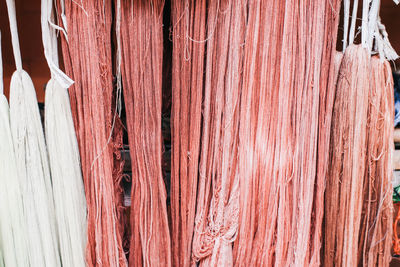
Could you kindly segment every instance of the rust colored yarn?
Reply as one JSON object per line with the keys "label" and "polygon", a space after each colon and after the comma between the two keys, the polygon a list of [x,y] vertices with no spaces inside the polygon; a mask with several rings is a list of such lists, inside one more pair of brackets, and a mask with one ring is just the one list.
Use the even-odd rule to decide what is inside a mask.
{"label": "rust colored yarn", "polygon": [[320,92],[318,128],[318,145],[317,149],[316,182],[314,188],[315,195],[313,205],[313,210],[311,219],[314,223],[314,227],[313,242],[311,243],[313,254],[310,263],[311,266],[321,264],[321,252],[323,232],[322,227],[323,223],[324,209],[325,202],[324,197],[326,182],[326,177],[329,159],[329,148],[332,112],[336,89],[336,85],[339,69],[343,54],[336,51],[336,39],[331,37],[337,35],[339,20],[339,12],[341,1],[336,0],[325,6],[325,25],[326,29],[324,33],[324,43],[325,43],[321,65]]}
{"label": "rust colored yarn", "polygon": [[188,266],[194,261],[199,261],[201,266],[228,266],[233,264],[232,251],[232,243],[236,236],[239,210],[239,178],[237,174],[237,155],[239,120],[239,99],[241,87],[241,71],[245,26],[245,17],[246,5],[240,1],[197,1],[193,3],[181,1],[172,1],[173,31],[173,87],[172,118],[173,138],[171,206],[172,222],[173,262],[178,266]]}
{"label": "rust colored yarn", "polygon": [[[386,32],[379,19],[379,9],[380,1],[362,1],[362,20],[357,21],[358,1],[353,1],[352,7],[353,11],[350,17],[350,0],[345,0],[344,5],[344,28],[343,47],[345,54],[341,64],[336,89],[336,94],[331,127],[331,139],[330,143],[325,201],[324,266],[388,266],[391,259],[390,247],[392,239],[392,225],[393,210],[391,196],[393,133],[393,83],[389,63],[384,61],[384,57],[390,59],[398,57],[390,45]],[[357,25],[361,24],[361,46],[354,46],[355,32]],[[373,52],[379,53],[381,59],[370,56]],[[348,26],[351,18],[350,33]]]}
{"label": "rust colored yarn", "polygon": [[[173,75],[173,132],[172,219],[173,261],[187,267],[189,253],[184,248],[192,242],[194,260],[200,260],[200,265],[286,265],[316,265],[320,263],[321,234],[324,198],[323,194],[327,158],[317,162],[317,138],[322,142],[329,140],[329,130],[319,134],[319,125],[331,125],[329,116],[333,101],[333,89],[326,93],[321,91],[335,81],[329,77],[333,72],[339,1],[318,3],[314,1],[297,2],[293,1],[251,1],[233,4],[229,1],[205,2],[197,1],[198,7],[181,1],[173,1],[174,70]],[[239,192],[238,234],[234,229],[235,222],[234,196]],[[232,263],[228,258],[230,243],[236,238]],[[207,24],[195,15],[199,12],[207,12]],[[192,130],[202,120],[201,136]],[[191,223],[195,210],[196,216],[193,241]],[[220,239],[224,232],[232,235],[222,238],[225,246],[222,253]],[[199,138],[201,142],[200,164],[198,168],[198,142]],[[320,101],[325,106],[321,108],[323,119],[319,121]],[[206,43],[204,64],[202,43]],[[327,148],[322,146],[319,153],[326,153]],[[322,168],[319,174],[316,173],[317,163]],[[200,34],[203,38],[193,38],[194,34]],[[192,111],[201,110],[202,117]],[[230,118],[229,124],[224,125],[226,117]],[[234,85],[238,82],[238,96]],[[197,208],[193,206],[197,194]],[[241,28],[245,37],[240,37]],[[234,188],[238,180],[240,187]],[[297,36],[305,36],[301,41]],[[240,48],[234,48],[240,42]]]}
{"label": "rust colored yarn", "polygon": [[389,64],[376,57],[370,58],[366,50],[360,46],[350,45],[346,50],[340,68],[337,85],[332,121],[329,161],[325,202],[324,266],[388,266],[391,259],[390,251],[391,245],[393,209],[391,200],[392,184],[391,186],[392,172],[391,164],[393,137],[393,95],[392,91],[393,83]]}
{"label": "rust colored yarn", "polygon": [[393,215],[392,192],[392,176],[393,172],[392,163],[394,107],[393,90],[393,82],[390,65],[387,61],[383,61],[376,57],[372,57],[370,61],[370,75],[369,98],[367,128],[367,139],[366,162],[363,190],[363,202],[360,233],[359,235],[358,264],[364,266],[388,266],[391,260],[392,230]]}
{"label": "rust colored yarn", "polygon": [[[111,36],[111,0],[103,1],[83,1],[79,2],[71,1],[65,1],[65,13],[67,25],[63,25],[68,35],[68,41],[62,36],[62,42],[64,63],[67,74],[76,82],[69,90],[71,105],[80,151],[88,212],[88,241],[86,253],[87,266],[127,266],[125,255],[123,251],[121,238],[122,226],[120,222],[121,190],[118,183],[120,179],[122,168],[119,151],[122,142],[119,122],[114,110],[112,75]],[[58,11],[61,12],[61,3],[57,1]],[[63,24],[60,15],[58,23]]]}
{"label": "rust colored yarn", "polygon": [[337,25],[336,13],[339,6],[339,1],[303,1],[249,1],[249,10],[244,60],[239,137],[239,151],[240,203],[239,230],[234,250],[235,266],[281,266],[286,265],[301,266],[318,265],[321,242],[321,223],[323,211],[323,176],[317,178],[317,146],[320,102],[325,100],[320,95],[326,88],[333,64],[334,51]]}
{"label": "rust colored yarn", "polygon": [[171,0],[173,50],[172,83],[172,104],[171,119],[172,141],[171,184],[171,220],[172,258],[173,266],[190,266],[192,253],[192,240],[193,236],[199,174],[199,161],[201,130],[204,77],[204,71],[206,28],[206,19],[207,15],[206,0],[191,1]]}
{"label": "rust colored yarn", "polygon": [[328,171],[325,198],[325,243],[324,266],[357,266],[358,235],[360,227],[362,204],[362,194],[365,165],[365,152],[367,127],[366,123],[368,102],[369,80],[367,74],[369,70],[369,57],[366,50],[360,46],[350,45],[346,50],[340,68],[333,111]]}
{"label": "rust colored yarn", "polygon": [[166,203],[166,192],[161,169],[163,147],[161,129],[162,95],[162,67],[163,45],[162,22],[164,1],[134,1],[122,0],[121,5],[121,31],[122,75],[123,89],[127,118],[127,126],[132,166],[132,179],[131,236],[129,266],[171,266],[171,250]]}
{"label": "rust colored yarn", "polygon": [[242,85],[241,72],[243,60],[243,47],[246,23],[245,12],[246,8],[245,1],[210,1],[208,5],[207,32],[207,49],[206,54],[203,120],[201,143],[201,152],[194,238],[192,247],[194,259],[200,262],[200,266],[233,266],[232,244],[236,237],[238,227],[239,205],[239,176],[237,171],[238,155],[240,96]]}

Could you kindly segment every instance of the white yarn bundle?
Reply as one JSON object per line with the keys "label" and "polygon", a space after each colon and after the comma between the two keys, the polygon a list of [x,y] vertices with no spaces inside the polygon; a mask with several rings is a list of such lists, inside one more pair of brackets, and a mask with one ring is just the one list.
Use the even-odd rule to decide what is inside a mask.
{"label": "white yarn bundle", "polygon": [[29,252],[30,262],[32,266],[60,266],[55,220],[53,197],[50,174],[44,137],[34,87],[32,81],[27,73],[22,70],[17,70],[12,76],[10,88],[10,111],[11,127],[15,150],[18,173],[21,180],[23,191],[23,199],[28,228]]}
{"label": "white yarn bundle", "polygon": [[15,4],[13,0],[6,0],[10,22],[11,33],[15,60],[17,69],[12,76],[10,87],[10,116],[11,130],[16,158],[16,162],[18,174],[23,191],[23,201],[26,218],[29,253],[30,266],[47,267],[54,267],[61,266],[58,248],[54,210],[53,195],[51,183],[50,172],[42,125],[41,124],[37,101],[34,86],[30,77],[22,68],[22,62],[19,48],[19,44],[15,14]]}
{"label": "white yarn bundle", "polygon": [[10,126],[9,108],[7,100],[3,93],[3,82],[1,52],[0,48],[0,171],[0,240],[2,256],[0,260],[0,267],[3,260],[7,267],[28,266],[29,261],[26,243],[26,227],[22,199],[21,186],[17,174],[17,170],[13,145]]}
{"label": "white yarn bundle", "polygon": [[[0,241],[0,267],[4,267],[4,264],[2,252],[2,246]],[[1,238],[1,233],[0,235],[0,240]]]}
{"label": "white yarn bundle", "polygon": [[46,87],[45,104],[45,120],[46,138],[49,156],[52,178],[55,205],[56,217],[58,229],[61,259],[63,267],[85,267],[85,254],[87,222],[86,219],[86,202],[77,141],[75,133],[70,104],[67,89],[73,82],[58,67],[58,61],[56,33],[53,27],[53,15],[52,0],[42,0],[41,18],[43,43],[45,54],[52,76]]}
{"label": "white yarn bundle", "polygon": [[45,102],[46,100],[45,119],[46,135],[52,176],[54,197],[62,263],[63,267],[85,267],[86,226],[87,228],[86,215],[86,201],[81,173],[78,146],[75,133],[67,90],[59,85],[55,79],[51,79],[47,85]]}
{"label": "white yarn bundle", "polygon": [[4,265],[2,253],[2,248],[0,243],[0,267],[4,267]]}

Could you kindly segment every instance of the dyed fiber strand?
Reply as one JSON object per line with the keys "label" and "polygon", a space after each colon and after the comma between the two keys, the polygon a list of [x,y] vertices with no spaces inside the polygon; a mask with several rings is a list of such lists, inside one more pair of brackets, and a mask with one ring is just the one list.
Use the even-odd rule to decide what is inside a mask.
{"label": "dyed fiber strand", "polygon": [[127,262],[122,246],[122,236],[123,230],[121,209],[123,193],[119,183],[121,179],[122,166],[120,160],[120,148],[122,144],[122,130],[119,126],[119,118],[115,112],[113,82],[112,84],[111,25],[112,13],[111,0],[104,1],[87,1],[79,3],[71,1],[56,1],[60,13],[58,22],[67,33],[67,37],[62,34],[62,45],[64,64],[68,76],[72,78],[75,82],[69,89],[70,102],[80,153],[87,206],[87,216],[88,224],[87,231],[86,262],[87,266],[127,266]]}
{"label": "dyed fiber strand", "polygon": [[171,6],[173,48],[172,63],[172,101],[171,122],[172,138],[171,183],[171,220],[172,260],[173,266],[182,266],[186,267],[192,265],[192,242],[196,209],[197,192],[198,180],[206,177],[199,177],[199,165],[202,112],[204,77],[204,65],[206,38],[206,19],[207,15],[206,0],[191,1],[171,0]]}
{"label": "dyed fiber strand", "polygon": [[3,92],[3,69],[1,57],[1,47],[0,50],[0,125],[0,185],[0,246],[1,254],[0,265],[2,265],[4,260],[4,264],[11,267],[24,266],[29,266],[29,261],[28,248],[25,240],[26,236],[26,231],[25,216],[23,208],[21,185],[18,176],[15,153],[14,154],[13,140],[11,134],[9,108],[7,100]]}
{"label": "dyed fiber strand", "polygon": [[17,69],[12,76],[10,86],[10,117],[11,129],[14,145],[18,175],[22,189],[24,209],[26,214],[27,234],[25,237],[28,241],[29,251],[30,266],[60,266],[59,254],[54,209],[53,196],[49,166],[46,147],[37,102],[35,91],[31,78],[22,68],[21,56],[20,54],[16,19],[15,14],[15,4],[13,0],[8,0],[7,5],[10,22],[14,54]]}
{"label": "dyed fiber strand", "polygon": [[[336,91],[335,104],[332,120],[330,152],[326,193],[325,237],[324,266],[331,266],[387,266],[390,261],[390,255],[392,204],[389,197],[391,190],[391,162],[392,126],[390,122],[393,118],[393,97],[390,92],[392,81],[389,64],[383,60],[398,56],[392,50],[388,39],[384,39],[385,32],[379,32],[379,1],[372,1],[370,6],[368,1],[363,1],[363,19],[361,25],[362,31],[361,42],[363,47],[351,45],[354,36],[350,36],[350,44],[346,49],[341,65]],[[379,52],[380,58],[374,57],[370,58],[371,51]],[[372,40],[375,40],[375,47],[372,47]],[[357,92],[349,92],[355,88]],[[357,8],[356,2],[353,9]]]}
{"label": "dyed fiber strand", "polygon": [[[294,1],[255,1],[249,3],[249,12],[245,46],[245,54],[243,72],[243,90],[241,96],[241,105],[239,139],[239,154],[240,198],[239,231],[234,250],[235,264],[239,266],[253,265],[258,266],[284,265],[305,266],[318,264],[321,240],[314,237],[321,233],[321,218],[323,211],[323,180],[317,177],[316,168],[317,162],[318,114],[320,98],[320,83],[327,83],[327,78],[333,61],[331,59],[334,47],[328,37],[335,28],[336,21],[328,10],[329,3],[313,1],[298,2]],[[315,190],[315,182],[319,180],[319,189]],[[327,61],[327,67],[322,68],[323,61]],[[311,219],[319,217],[318,222]]]}
{"label": "dyed fiber strand", "polygon": [[[367,74],[369,68],[367,51],[359,46],[352,45],[347,48],[342,61],[338,81],[332,119],[329,166],[325,200],[326,204],[325,214],[325,222],[326,228],[324,262],[324,266],[354,266],[357,260],[358,234],[360,223],[362,200],[361,196],[363,186],[365,162],[366,128],[369,78],[360,74]],[[351,75],[357,72],[361,75]]]}
{"label": "dyed fiber strand", "polygon": [[[326,92],[326,105],[320,105],[320,124],[319,128],[320,134],[319,139],[318,160],[317,171],[318,178],[322,183],[322,193],[325,193],[324,206],[323,221],[327,228],[329,226],[328,221],[335,221],[335,215],[329,212],[328,206],[335,204],[330,197],[331,196],[330,185],[330,180],[328,174],[330,159],[330,145],[332,140],[330,136],[333,112],[333,106],[336,95],[336,91],[340,68],[343,57],[343,52],[336,52],[333,59],[334,63],[329,79],[330,82]],[[334,239],[334,232],[323,231],[317,238],[321,239],[321,234],[323,239],[327,240],[330,238]],[[324,242],[322,257],[322,262],[324,262],[325,256],[328,253],[332,253],[327,251],[328,247]],[[318,187],[319,191],[320,187]]]}
{"label": "dyed fiber strand", "polygon": [[64,73],[59,70],[58,65],[57,40],[55,29],[50,25],[54,23],[54,18],[52,0],[42,0],[41,13],[42,32],[43,44],[47,61],[50,68],[52,77],[46,86],[45,105],[45,124],[46,136],[54,196],[56,219],[58,227],[61,261],[63,266],[85,266],[85,249],[87,237],[86,232],[87,225],[86,218],[86,202],[80,164],[79,153],[72,117],[67,88],[73,83]]}
{"label": "dyed fiber strand", "polygon": [[141,1],[121,1],[121,31],[122,77],[123,89],[127,119],[127,128],[132,166],[132,206],[130,222],[132,235],[131,239],[129,263],[130,266],[171,266],[171,245],[166,204],[166,192],[161,169],[163,146],[161,128],[162,96],[162,70],[163,38],[162,25],[164,1],[145,2]]}
{"label": "dyed fiber strand", "polygon": [[205,73],[203,123],[203,132],[201,140],[201,154],[199,170],[200,179],[199,179],[193,248],[193,255],[195,260],[200,262],[200,266],[233,266],[232,244],[236,237],[238,227],[239,205],[239,177],[237,173],[239,116],[241,83],[241,77],[240,73],[243,55],[243,48],[245,24],[245,2],[224,1],[214,2],[208,2],[207,44]]}
{"label": "dyed fiber strand", "polygon": [[[322,4],[318,1],[310,1],[303,4],[310,7],[310,13],[302,12],[303,6],[299,5],[299,23],[302,27],[299,32],[307,33],[309,24],[314,26],[306,36],[304,48],[300,48],[300,60],[295,57],[294,62],[300,62],[305,61],[305,67],[303,71],[295,74],[294,78],[295,91],[293,97],[297,100],[295,105],[296,115],[296,127],[294,132],[295,140],[295,160],[293,170],[292,187],[293,204],[292,223],[296,222],[298,229],[294,229],[289,240],[297,240],[289,246],[287,263],[297,266],[319,264],[318,256],[321,245],[320,240],[317,244],[313,238],[320,230],[321,225],[316,224],[312,219],[313,214],[322,213],[323,205],[316,205],[313,211],[313,202],[323,202],[322,195],[315,195],[314,186],[316,179],[317,151],[318,126],[319,116],[319,103],[321,91],[327,89],[319,84],[324,83],[327,76],[333,65],[333,61],[329,62],[329,69],[322,66],[325,57],[331,57],[334,51],[333,45],[325,49],[327,44],[335,44],[332,35],[326,39],[324,34],[331,34],[331,29],[334,33],[337,28],[337,20],[332,19],[332,14],[335,1]],[[296,88],[296,83],[303,87]],[[304,94],[299,98],[295,96]],[[302,244],[310,244],[305,246]]]}
{"label": "dyed fiber strand", "polygon": [[354,266],[358,264],[365,266],[387,266],[391,260],[390,251],[392,228],[392,205],[390,197],[392,174],[391,170],[392,140],[393,98],[391,90],[393,83],[389,64],[374,56],[371,60],[366,49],[359,46],[350,45],[346,50],[341,66],[337,86],[334,110],[332,120],[330,154],[326,193],[325,238],[324,266]]}
{"label": "dyed fiber strand", "polygon": [[[240,199],[239,226],[238,235],[234,245],[234,262],[236,266],[255,265],[272,265],[272,258],[268,254],[274,251],[268,251],[264,246],[270,246],[272,239],[267,237],[272,235],[275,230],[277,201],[276,182],[272,179],[273,165],[270,155],[272,155],[275,148],[273,142],[272,134],[277,130],[276,101],[278,89],[273,91],[268,95],[267,90],[277,85],[277,79],[273,79],[276,70],[273,65],[278,66],[280,58],[280,50],[282,34],[279,29],[283,19],[272,11],[283,12],[282,2],[253,1],[249,3],[248,21],[246,30],[243,72],[243,82],[241,96],[239,135],[239,151],[240,159],[238,164],[240,181]],[[261,197],[257,192],[263,188],[268,189]],[[260,210],[260,214],[265,214],[270,216],[257,216],[256,210]],[[275,49],[277,57],[270,57]],[[263,146],[256,141],[263,138]],[[262,174],[271,179],[260,179]],[[272,204],[264,206],[264,201]],[[266,226],[258,228],[261,223]],[[269,131],[261,130],[269,127]],[[260,57],[260,51],[265,51]]]}
{"label": "dyed fiber strand", "polygon": [[336,88],[336,83],[343,54],[336,51],[336,39],[331,36],[337,36],[339,22],[340,0],[332,1],[330,5],[326,5],[325,10],[325,21],[324,42],[325,43],[321,65],[320,92],[318,127],[318,138],[316,179],[315,192],[313,206],[313,216],[311,220],[314,222],[314,228],[312,248],[314,253],[311,256],[310,266],[321,265],[321,248],[323,245],[323,232],[322,228],[323,222],[325,201],[324,197],[326,182],[326,174],[328,169],[330,132],[333,106]]}
{"label": "dyed fiber strand", "polygon": [[359,240],[358,261],[359,265],[368,266],[388,266],[391,260],[391,255],[393,210],[391,197],[392,187],[392,173],[393,115],[393,82],[389,62],[380,60],[378,57],[372,57],[370,64],[370,84],[368,114],[367,135],[366,167],[364,180],[363,201],[363,208],[360,235]]}

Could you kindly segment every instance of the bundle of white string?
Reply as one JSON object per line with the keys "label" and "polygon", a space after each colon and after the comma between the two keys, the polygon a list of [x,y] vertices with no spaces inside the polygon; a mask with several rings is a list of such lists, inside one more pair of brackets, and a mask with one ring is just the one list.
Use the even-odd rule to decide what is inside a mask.
{"label": "bundle of white string", "polygon": [[9,108],[7,100],[3,93],[3,82],[1,52],[0,48],[0,171],[0,244],[2,256],[0,260],[0,267],[4,259],[4,264],[11,267],[24,266],[28,266],[29,263],[28,252],[25,239],[26,233],[26,227],[22,199],[21,186],[18,178],[14,150],[12,140],[9,117]]}
{"label": "bundle of white string", "polygon": [[18,265],[21,266],[55,267],[61,266],[58,245],[58,241],[55,220],[54,204],[47,151],[45,143],[43,129],[41,123],[35,91],[33,83],[30,77],[22,68],[22,62],[20,53],[14,0],[7,0],[7,5],[10,23],[11,35],[15,61],[17,70],[12,75],[10,87],[10,119],[11,131],[16,159],[17,170],[19,179],[22,186],[23,202],[26,219],[29,256],[29,265]]}
{"label": "bundle of white string", "polygon": [[28,227],[29,255],[31,266],[60,266],[55,220],[53,196],[47,152],[44,139],[44,135],[39,113],[35,91],[32,81],[27,73],[22,70],[17,70],[12,76],[10,88],[10,115],[11,127],[15,150],[17,167],[23,190],[23,200]]}
{"label": "bundle of white string", "polygon": [[86,217],[86,202],[81,172],[78,146],[75,133],[67,90],[61,87],[55,79],[51,79],[47,85],[46,89],[45,108],[45,121],[46,137],[50,162],[53,186],[54,197],[62,263],[63,267],[85,267],[86,228],[87,226]]}
{"label": "bundle of white string", "polygon": [[[2,250],[2,245],[0,241],[0,267],[4,267],[4,264],[2,252],[3,248]],[[0,235],[0,240],[1,238],[1,233]]]}

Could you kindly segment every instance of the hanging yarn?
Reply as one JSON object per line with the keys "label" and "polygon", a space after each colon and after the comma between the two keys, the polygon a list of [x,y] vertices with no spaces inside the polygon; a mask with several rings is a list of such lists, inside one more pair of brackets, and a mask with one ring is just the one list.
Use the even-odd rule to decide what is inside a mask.
{"label": "hanging yarn", "polygon": [[173,50],[172,61],[172,100],[171,123],[172,146],[171,157],[171,218],[172,260],[173,266],[182,266],[186,267],[191,265],[192,249],[192,241],[194,230],[194,224],[196,208],[198,179],[202,113],[202,95],[204,83],[204,65],[206,38],[206,19],[207,15],[206,0],[191,1],[171,0]]}
{"label": "hanging yarn", "polygon": [[[173,254],[173,261],[188,264],[186,245],[192,241],[191,223],[194,210],[196,215],[192,254],[195,260],[200,260],[200,265],[278,265],[291,264],[298,265],[319,264],[323,207],[324,170],[317,176],[316,169],[317,163],[318,113],[320,101],[325,101],[325,95],[319,92],[334,80],[328,80],[333,68],[335,40],[334,36],[337,30],[339,1],[333,3],[310,1],[299,3],[292,1],[251,1],[234,5],[227,1],[188,3],[173,1],[173,102],[172,122],[173,134],[173,164],[171,197]],[[238,225],[239,229],[233,253],[234,259],[230,255],[230,244],[235,238]],[[200,136],[193,130],[201,119],[203,123]],[[243,77],[240,57],[242,46],[244,50]],[[198,157],[199,137],[201,141],[200,166]],[[203,19],[202,12],[207,12],[207,28]],[[240,42],[241,26],[246,35]],[[326,101],[333,101],[332,89]],[[197,194],[197,208],[193,208],[194,198]],[[320,140],[328,140],[326,132]],[[298,40],[298,36],[306,36],[304,40]],[[239,204],[239,215],[234,214]],[[325,159],[320,166],[327,165]],[[204,50],[207,57],[204,64]],[[197,34],[203,37],[192,37]]]}
{"label": "hanging yarn", "polygon": [[[365,165],[366,129],[369,83],[368,75],[369,67],[368,55],[366,50],[360,46],[350,45],[346,50],[342,61],[338,79],[332,120],[329,163],[325,199],[325,243],[324,266],[357,266],[358,235],[360,226],[362,203],[362,193]],[[355,73],[360,75],[351,75]]]}
{"label": "hanging yarn", "polygon": [[127,128],[132,167],[131,218],[131,239],[129,261],[130,266],[171,266],[171,248],[166,203],[166,192],[161,169],[163,147],[161,129],[162,95],[162,66],[163,44],[162,22],[164,1],[121,1],[121,35],[122,75],[123,89],[127,119]]}
{"label": "hanging yarn", "polygon": [[10,86],[10,117],[12,134],[13,138],[17,164],[18,174],[21,180],[23,192],[24,209],[26,213],[28,226],[29,254],[30,261],[33,266],[60,266],[58,250],[53,198],[47,154],[41,122],[34,87],[32,81],[27,73],[20,68],[12,75]]}
{"label": "hanging yarn", "polygon": [[[200,261],[200,265],[209,266],[219,265],[228,266],[233,264],[232,251],[232,243],[236,236],[239,205],[239,178],[236,173],[238,133],[239,98],[241,83],[242,45],[244,41],[245,21],[245,4],[239,3],[235,4],[231,1],[198,1],[194,3],[185,3],[181,1],[172,1],[173,35],[172,125],[173,151],[172,159],[171,192],[172,235],[173,245],[173,262],[182,266],[189,266],[191,262],[191,253],[193,253],[193,260]],[[192,228],[195,221],[195,230]],[[201,157],[199,164],[199,153]]]}
{"label": "hanging yarn", "polygon": [[62,42],[64,65],[68,76],[76,82],[69,89],[70,101],[73,118],[79,146],[87,205],[88,215],[86,261],[87,266],[127,266],[127,262],[122,246],[122,240],[123,226],[121,222],[122,190],[119,183],[122,169],[119,150],[122,144],[122,134],[117,113],[115,112],[117,99],[115,99],[112,78],[111,31],[112,11],[111,0],[77,2],[58,0],[57,5],[59,13],[59,23],[67,34],[62,36]]}
{"label": "hanging yarn", "polygon": [[241,98],[239,140],[240,212],[239,217],[239,230],[234,249],[235,266],[279,266],[286,265],[301,266],[318,265],[321,241],[317,236],[321,234],[323,207],[323,179],[317,176],[317,141],[319,134],[319,115],[321,91],[326,89],[332,68],[335,43],[333,34],[337,28],[337,20],[334,16],[339,9],[336,1],[310,1],[301,2],[293,1],[249,1],[243,74],[243,87]]}
{"label": "hanging yarn", "polygon": [[78,146],[75,133],[67,89],[73,82],[58,69],[58,64],[57,41],[55,29],[53,28],[54,20],[52,0],[42,0],[41,12],[42,32],[43,44],[47,61],[50,68],[52,77],[46,86],[45,99],[45,123],[46,137],[51,171],[54,196],[56,217],[58,229],[61,259],[63,266],[85,266],[86,226],[87,228],[86,215],[86,203],[80,163]]}
{"label": "hanging yarn", "polygon": [[200,266],[233,266],[232,244],[236,237],[238,226],[239,204],[239,177],[237,172],[239,132],[239,113],[240,105],[239,98],[241,90],[241,75],[245,26],[245,1],[210,1],[208,5],[207,32],[207,44],[205,70],[203,125],[201,143],[201,156],[199,170],[199,178],[194,237],[193,238],[193,255],[195,260],[200,262]]}
{"label": "hanging yarn", "polygon": [[60,86],[55,79],[51,79],[46,86],[45,126],[46,130],[46,138],[49,154],[55,205],[56,217],[58,228],[60,247],[60,252],[63,266],[85,266],[86,226],[86,203],[80,166],[79,154],[69,102],[68,94],[66,88]]}
{"label": "hanging yarn", "polygon": [[[3,252],[2,253],[3,250],[1,242],[0,243],[0,267],[4,267]],[[0,235],[0,240],[1,238],[1,233]]]}
{"label": "hanging yarn", "polygon": [[0,253],[2,254],[0,258],[0,265],[3,265],[3,257],[5,265],[12,267],[25,266],[29,266],[29,258],[26,241],[26,220],[23,208],[21,185],[18,176],[13,144],[11,133],[10,124],[9,108],[7,100],[3,92],[3,72],[1,51],[0,47],[0,171],[0,236]]}
{"label": "hanging yarn", "polygon": [[7,5],[10,23],[15,62],[17,69],[12,76],[10,86],[10,117],[11,129],[14,145],[18,175],[22,189],[24,209],[26,215],[27,233],[25,237],[28,241],[30,266],[60,266],[59,254],[55,220],[53,197],[48,159],[43,130],[41,123],[34,86],[30,77],[22,68],[22,63],[20,54],[15,9],[15,4],[13,0],[7,0]]}
{"label": "hanging yarn", "polygon": [[[262,266],[261,255],[257,257],[252,255],[256,250],[258,254],[264,253],[265,266],[272,265],[272,256],[268,259],[267,255],[274,252],[267,250],[258,238],[262,237],[266,242],[271,242],[266,237],[268,231],[273,231],[275,227],[277,199],[278,193],[269,194],[268,190],[275,191],[276,183],[272,178],[273,166],[272,155],[275,148],[272,136],[277,129],[277,87],[278,78],[275,74],[279,67],[282,34],[280,30],[283,18],[277,15],[284,11],[283,1],[249,1],[243,69],[243,81],[241,97],[239,136],[239,154],[238,171],[240,179],[240,199],[239,226],[238,235],[234,245],[234,262],[235,266],[257,265]],[[258,195],[258,190],[261,186],[267,189],[262,195]],[[266,204],[259,205],[263,202],[262,196],[266,200]],[[274,53],[277,53],[272,58],[267,58]],[[262,228],[257,229],[260,221]]]}
{"label": "hanging yarn", "polygon": [[[390,253],[392,216],[391,189],[392,170],[391,166],[392,140],[393,96],[391,90],[393,84],[390,68],[387,62],[383,62],[378,58],[374,57],[370,60],[366,50],[360,46],[350,45],[346,50],[341,66],[336,90],[335,107],[333,113],[329,165],[327,178],[325,218],[325,266],[354,266],[358,264],[365,266],[387,266],[391,258]],[[360,74],[368,74],[369,78]]]}
{"label": "hanging yarn", "polygon": [[[4,267],[4,264],[2,252],[2,246],[0,242],[0,267]],[[0,237],[1,239],[1,235]]]}
{"label": "hanging yarn", "polygon": [[363,192],[363,209],[361,220],[361,226],[359,239],[358,258],[358,264],[365,266],[388,266],[391,260],[393,209],[391,196],[392,190],[392,183],[391,185],[393,170],[392,165],[394,100],[393,97],[393,82],[390,65],[387,61],[383,61],[378,57],[373,56],[370,62],[370,82],[367,127],[367,139],[366,162]]}
{"label": "hanging yarn", "polygon": [[314,226],[314,232],[312,236],[313,240],[311,247],[313,254],[311,257],[310,265],[312,266],[321,264],[321,251],[323,230],[322,230],[324,210],[324,196],[326,180],[326,174],[328,166],[329,152],[330,130],[333,106],[336,88],[336,83],[340,65],[343,54],[340,52],[336,52],[336,39],[331,36],[337,36],[339,21],[340,0],[330,1],[330,4],[325,6],[325,20],[324,43],[325,43],[321,65],[320,89],[319,104],[318,133],[316,176],[316,182],[314,188],[315,195],[314,196],[312,217],[311,220]]}
{"label": "hanging yarn", "polygon": [[[380,22],[378,13],[379,9],[379,1],[374,0],[370,3],[364,0],[362,5],[361,38],[361,45],[354,46],[354,29],[357,23],[353,16],[350,28],[350,33],[344,29],[344,42],[345,52],[341,65],[337,83],[336,94],[332,118],[329,162],[325,200],[324,266],[387,266],[391,258],[390,254],[392,213],[391,197],[393,126],[393,82],[389,64],[383,60],[397,58],[397,54],[392,49],[383,26]],[[357,0],[353,3],[353,15],[357,13]],[[371,57],[371,53],[379,52],[379,57]],[[345,12],[345,20],[349,19],[349,12]],[[350,35],[347,43],[346,34]]]}

